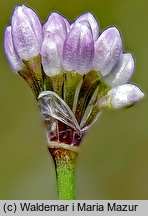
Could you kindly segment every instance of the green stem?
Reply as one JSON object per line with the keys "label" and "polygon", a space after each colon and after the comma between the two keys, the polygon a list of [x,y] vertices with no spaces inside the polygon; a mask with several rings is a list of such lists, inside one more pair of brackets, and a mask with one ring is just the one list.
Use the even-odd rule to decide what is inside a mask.
{"label": "green stem", "polygon": [[60,200],[73,200],[74,198],[74,173],[75,163],[77,155],[77,152],[74,151],[61,148],[49,148],[49,150],[53,158],[55,164],[57,183],[58,191],[58,195]]}

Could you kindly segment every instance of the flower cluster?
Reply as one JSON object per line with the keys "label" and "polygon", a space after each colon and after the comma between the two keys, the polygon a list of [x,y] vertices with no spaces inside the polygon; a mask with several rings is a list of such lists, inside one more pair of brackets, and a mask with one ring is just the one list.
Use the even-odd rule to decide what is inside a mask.
{"label": "flower cluster", "polygon": [[132,84],[127,84],[132,76],[134,69],[134,60],[131,54],[123,51],[121,35],[116,27],[110,27],[100,33],[97,21],[91,13],[86,13],[80,16],[72,23],[59,14],[55,12],[51,14],[43,26],[42,26],[38,17],[34,11],[24,5],[15,8],[11,21],[11,26],[7,27],[5,31],[4,42],[5,52],[11,66],[14,71],[19,73],[28,83],[33,90],[38,101],[48,129],[48,135],[49,141],[58,142],[75,145],[79,144],[85,132],[98,117],[105,108],[116,109],[130,106],[141,100],[144,94],[138,87]]}

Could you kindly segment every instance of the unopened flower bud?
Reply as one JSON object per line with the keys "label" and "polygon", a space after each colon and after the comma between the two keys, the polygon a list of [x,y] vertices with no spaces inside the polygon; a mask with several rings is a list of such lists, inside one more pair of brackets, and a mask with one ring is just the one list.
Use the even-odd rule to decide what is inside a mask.
{"label": "unopened flower bud", "polygon": [[55,75],[60,72],[62,67],[61,65],[61,61],[59,47],[58,48],[59,41],[56,41],[61,39],[56,38],[56,40],[49,36],[50,35],[45,35],[47,36],[45,37],[42,46],[41,55],[43,68],[46,75],[50,76]]}
{"label": "unopened flower bud", "polygon": [[70,71],[74,70],[80,73],[84,74],[88,72],[91,68],[91,63],[94,56],[94,43],[91,29],[89,23],[86,21],[82,21],[78,23],[75,23],[67,36],[66,40],[64,44],[63,51],[63,66],[65,70]]}
{"label": "unopened flower bud", "polygon": [[61,71],[62,69],[62,62],[63,50],[63,46],[68,30],[69,32],[70,25],[66,19],[59,14],[55,12],[49,16],[49,17],[46,23],[44,24],[43,29],[44,40],[43,41],[41,53],[42,61],[43,68],[45,73],[49,76],[55,75]]}
{"label": "unopened flower bud", "polygon": [[126,53],[121,55],[119,60],[109,75],[108,75],[103,79],[109,86],[114,87],[127,83],[130,79],[133,73],[134,69],[134,60],[131,54],[130,53]]}
{"label": "unopened flower bud", "polygon": [[47,32],[51,35],[56,37],[57,36],[61,37],[64,41],[66,36],[68,31],[69,31],[70,25],[66,19],[64,18],[59,14],[55,12],[53,13],[49,16],[49,17],[47,21],[44,25],[43,28],[43,32],[44,36],[45,36]]}
{"label": "unopened flower bud", "polygon": [[93,69],[102,72],[100,73],[104,76],[110,73],[112,69],[115,65],[120,56],[120,55],[122,51],[122,43],[119,31],[114,27],[113,27],[106,29],[99,37],[97,41],[95,43],[95,53],[93,63]]}
{"label": "unopened flower bud", "polygon": [[12,18],[11,24],[12,28],[12,33],[14,45],[16,51],[20,58],[25,59],[23,60],[28,60],[36,56],[40,53],[42,37],[42,27],[40,22],[37,16],[34,11],[27,7],[23,5],[24,6],[19,6],[15,8]]}
{"label": "unopened flower bud", "polygon": [[4,38],[4,43],[5,53],[13,70],[16,72],[21,71],[23,69],[24,65],[22,61],[15,51],[13,41],[12,39],[11,26],[10,26],[6,28]]}
{"label": "unopened flower bud", "polygon": [[111,90],[108,91],[107,95],[101,98],[98,103],[99,108],[104,109],[108,108],[113,109],[118,109],[123,108],[134,105],[134,104],[138,102],[143,98],[144,94],[138,87],[132,84],[126,84],[119,86],[111,89]]}

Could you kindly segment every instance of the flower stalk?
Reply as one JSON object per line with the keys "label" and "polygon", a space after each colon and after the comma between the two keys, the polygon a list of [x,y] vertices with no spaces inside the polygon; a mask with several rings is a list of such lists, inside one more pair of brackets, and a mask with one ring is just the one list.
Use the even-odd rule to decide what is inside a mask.
{"label": "flower stalk", "polygon": [[63,148],[58,147],[56,148],[49,147],[49,150],[53,158],[55,166],[57,182],[58,194],[59,199],[62,200],[73,200],[75,199],[74,188],[74,179],[75,175],[74,173],[75,169],[75,165],[77,156],[77,152],[72,150],[68,150]]}

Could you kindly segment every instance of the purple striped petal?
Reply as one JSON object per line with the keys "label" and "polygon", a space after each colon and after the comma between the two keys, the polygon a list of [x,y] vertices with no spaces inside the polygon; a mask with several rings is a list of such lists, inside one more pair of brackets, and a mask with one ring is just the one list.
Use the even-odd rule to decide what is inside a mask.
{"label": "purple striped petal", "polygon": [[119,31],[114,27],[112,27],[107,29],[100,35],[100,36],[98,40],[96,41],[95,46],[95,54],[93,62],[93,69],[100,71],[103,76],[104,76],[110,73],[113,67],[114,67],[118,60],[121,54],[122,50],[122,42]]}
{"label": "purple striped petal", "polygon": [[24,5],[22,5],[22,9],[26,16],[27,16],[31,26],[35,34],[37,39],[38,39],[38,43],[39,43],[41,47],[43,39],[42,32],[42,26],[40,21],[38,17],[34,11],[28,7],[27,7]]}
{"label": "purple striped petal", "polygon": [[64,44],[63,53],[63,66],[65,70],[70,71],[74,70],[83,74],[87,73],[91,68],[91,65],[94,54],[94,43],[91,29],[89,23],[86,21],[80,21],[82,22],[75,23],[69,33]]}
{"label": "purple striped petal", "polygon": [[21,71],[22,70],[24,65],[22,61],[18,55],[16,53],[14,47],[13,41],[12,39],[11,26],[10,26],[6,28],[4,36],[4,45],[5,53],[7,57],[10,64],[10,65],[15,72]]}
{"label": "purple striped petal", "polygon": [[91,27],[94,40],[97,40],[99,36],[99,30],[98,23],[94,16],[90,13],[89,12],[84,14],[83,14],[76,19],[75,23],[82,21],[86,21],[89,22],[89,23]]}
{"label": "purple striped petal", "polygon": [[[37,30],[36,24],[38,27],[38,22],[35,22],[35,18],[34,20],[33,16],[31,20],[30,17],[32,15],[31,12],[29,17],[26,13],[26,7],[24,13],[24,7],[20,6],[16,7],[13,14],[11,23],[12,29],[12,33],[14,45],[16,51],[20,58],[27,60],[36,56],[40,53],[40,50],[41,44],[39,44],[38,40],[41,36],[37,36],[39,37],[37,38],[36,34],[41,34],[41,32]],[[33,15],[34,16],[35,15],[33,11]],[[33,10],[29,9],[30,10],[32,11]],[[35,28],[36,29],[36,33],[35,30]]]}

